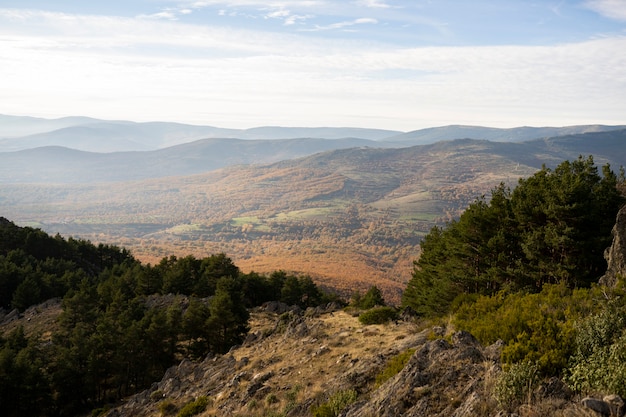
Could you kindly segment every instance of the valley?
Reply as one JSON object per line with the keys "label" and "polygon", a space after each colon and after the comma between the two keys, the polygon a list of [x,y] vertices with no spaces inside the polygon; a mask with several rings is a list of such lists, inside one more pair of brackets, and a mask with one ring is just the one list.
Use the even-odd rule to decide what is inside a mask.
{"label": "valley", "polygon": [[[626,130],[614,130],[513,143],[463,139],[401,148],[357,148],[336,149],[266,164],[231,165],[194,174],[171,168],[192,157],[201,162],[204,154],[220,159],[219,149],[207,147],[201,156],[196,146],[188,146],[187,156],[177,147],[163,150],[163,167],[169,167],[168,176],[157,175],[159,166],[152,162],[150,178],[124,180],[125,175],[137,166],[109,156],[112,164],[97,165],[99,170],[115,174],[119,180],[96,181],[88,160],[60,161],[57,165],[76,180],[71,182],[45,181],[46,175],[54,177],[54,154],[46,156],[49,165],[37,166],[37,160],[22,160],[19,165],[38,173],[39,181],[14,181],[4,176],[0,185],[0,207],[3,215],[19,224],[39,227],[50,233],[78,237],[128,247],[137,258],[155,264],[164,256],[193,254],[199,257],[224,252],[244,271],[268,272],[280,270],[311,275],[320,285],[336,289],[346,297],[356,290],[364,291],[373,284],[380,287],[389,301],[396,304],[411,275],[413,261],[419,256],[419,241],[431,228],[456,218],[469,203],[488,193],[501,182],[513,187],[519,178],[530,176],[544,165],[552,167],[564,160],[592,153],[598,166],[609,162],[613,168],[626,164]],[[258,146],[257,141],[240,141],[238,147]],[[14,153],[0,153],[0,159],[14,157]]]}

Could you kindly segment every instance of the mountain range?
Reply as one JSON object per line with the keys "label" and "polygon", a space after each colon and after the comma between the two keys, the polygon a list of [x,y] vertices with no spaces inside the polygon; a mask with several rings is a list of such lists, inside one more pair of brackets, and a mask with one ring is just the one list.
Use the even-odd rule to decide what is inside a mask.
{"label": "mountain range", "polygon": [[[327,151],[358,148],[397,149],[459,139],[486,140],[499,143],[518,143],[558,137],[567,138],[582,134],[598,134],[602,137],[618,136],[626,127],[595,125],[538,128],[526,127],[507,129],[458,125],[418,130],[405,133],[380,129],[262,127],[244,130],[228,129],[160,122],[138,123],[123,121],[105,121],[82,117],[71,117],[53,120],[0,115],[0,139],[0,163],[0,183],[89,183],[138,180],[198,174],[236,165],[267,164],[304,157]],[[595,145],[587,148],[595,154]]]}
{"label": "mountain range", "polygon": [[426,145],[385,147],[388,142],[363,139],[277,139],[273,140],[205,139],[154,151],[102,153],[85,152],[61,147],[48,147],[0,153],[0,209],[3,215],[21,224],[38,226],[51,233],[87,238],[93,241],[122,244],[143,260],[156,263],[163,256],[226,252],[243,269],[264,272],[280,269],[312,275],[317,282],[347,293],[374,284],[383,289],[387,298],[396,302],[410,275],[412,263],[419,255],[419,241],[433,226],[454,219],[473,201],[503,182],[513,187],[519,178],[530,176],[543,166],[554,167],[563,161],[592,154],[597,165],[609,163],[615,171],[626,162],[626,128],[514,142],[468,139],[445,140]]}
{"label": "mountain range", "polygon": [[[402,147],[463,138],[470,139],[481,139],[505,142],[518,142],[533,139],[584,133],[602,132],[626,128],[625,126],[587,125],[563,127],[520,127],[504,129],[476,126],[455,125],[422,129],[406,132],[390,130],[343,127],[285,127],[269,126],[246,129],[233,129],[166,122],[138,122],[101,120],[85,117],[68,117],[56,119],[48,119],[20,116],[0,115],[0,152],[16,151],[46,146],[59,146],[89,152],[108,152],[145,151],[161,149],[202,139],[217,139],[268,140],[314,138],[319,139],[362,139],[376,142],[367,146],[384,147]],[[336,146],[341,147],[351,144],[347,142]]]}

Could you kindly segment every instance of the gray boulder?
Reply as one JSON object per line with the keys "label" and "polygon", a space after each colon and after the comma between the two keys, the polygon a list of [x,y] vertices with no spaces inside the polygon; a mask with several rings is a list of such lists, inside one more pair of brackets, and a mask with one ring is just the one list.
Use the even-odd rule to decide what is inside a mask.
{"label": "gray boulder", "polygon": [[622,277],[626,276],[626,205],[618,213],[615,225],[612,230],[613,238],[612,245],[606,250],[604,255],[608,265],[605,275],[600,278],[600,284],[610,287],[615,287],[617,283],[618,277],[623,276]]}

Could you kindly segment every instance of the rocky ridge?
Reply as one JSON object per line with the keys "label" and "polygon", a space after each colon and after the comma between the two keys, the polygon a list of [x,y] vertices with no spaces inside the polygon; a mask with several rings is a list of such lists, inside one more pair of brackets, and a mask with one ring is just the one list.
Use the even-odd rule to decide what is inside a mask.
{"label": "rocky ridge", "polygon": [[403,321],[396,324],[363,326],[351,315],[332,306],[326,309],[309,309],[303,312],[296,308],[283,312],[269,312],[266,307],[253,312],[251,332],[243,345],[232,349],[228,354],[208,357],[201,362],[182,361],[179,365],[169,369],[161,380],[149,389],[130,398],[121,406],[109,411],[108,416],[160,416],[165,404],[172,404],[177,408],[200,397],[209,397],[211,404],[202,415],[211,416],[266,415],[269,411],[280,412],[288,411],[285,415],[310,415],[311,406],[324,400],[325,396],[342,390],[355,389],[360,395],[372,391],[375,376],[384,366],[388,359],[401,352],[424,343],[428,332],[418,330],[415,324]]}
{"label": "rocky ridge", "polygon": [[[498,417],[555,415],[567,417],[588,416],[622,416],[624,408],[620,398],[578,398],[557,378],[543,382],[532,394],[532,403],[512,406],[498,404],[493,395],[493,386],[501,372],[500,359],[501,342],[484,348],[470,333],[447,331],[444,327],[422,328],[413,321],[401,321],[384,325],[361,325],[357,318],[345,311],[330,308],[302,311],[295,309],[275,312],[259,309],[253,313],[253,325],[250,335],[242,345],[221,356],[209,356],[200,362],[184,361],[168,370],[161,381],[153,384],[151,388],[126,400],[124,404],[109,411],[107,417],[145,417],[175,415],[184,405],[200,398],[208,399],[208,407],[198,416],[310,416],[316,405],[326,402],[337,393],[354,392],[357,400],[337,414],[342,417],[441,416],[467,417],[492,415]],[[376,377],[391,359],[409,349],[415,350],[408,362],[400,372],[380,385],[376,385]]]}

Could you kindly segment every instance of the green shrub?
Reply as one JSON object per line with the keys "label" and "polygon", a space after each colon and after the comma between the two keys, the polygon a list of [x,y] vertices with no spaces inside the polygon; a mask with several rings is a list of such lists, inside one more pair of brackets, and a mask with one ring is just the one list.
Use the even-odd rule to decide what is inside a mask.
{"label": "green shrub", "polygon": [[293,410],[297,406],[297,402],[298,394],[301,390],[303,388],[299,385],[295,385],[286,395],[287,403],[284,409],[285,414],[287,414]]}
{"label": "green shrub", "polygon": [[381,385],[389,379],[396,375],[403,369],[410,359],[414,353],[416,349],[409,349],[391,358],[384,369],[380,373],[376,375],[375,381],[377,386]]}
{"label": "green shrub", "polygon": [[274,329],[274,333],[282,334],[286,331],[290,323],[298,316],[294,312],[290,311],[283,313],[279,316],[276,324]]}
{"label": "green shrub", "polygon": [[251,401],[247,403],[247,408],[250,412],[251,411],[257,408],[258,406],[257,400],[253,399]]}
{"label": "green shrub", "polygon": [[563,284],[545,285],[540,293],[530,294],[521,292],[510,294],[502,292],[492,296],[481,296],[474,302],[470,301],[461,305],[453,318],[453,325],[459,330],[465,330],[471,333],[484,345],[489,345],[499,339],[505,342],[505,346],[502,350],[502,361],[507,364],[529,361],[538,364],[541,375],[557,375],[567,366],[569,358],[573,352],[575,321],[597,310],[597,300],[599,289],[590,289],[570,290]]}
{"label": "green shrub", "polygon": [[194,401],[187,404],[181,409],[177,415],[177,417],[191,417],[201,413],[206,410],[206,409],[209,404],[209,399],[205,396],[201,396]]}
{"label": "green shrub", "polygon": [[536,364],[529,361],[525,361],[513,365],[506,371],[501,374],[497,380],[494,387],[494,395],[500,406],[510,409],[517,407],[525,401],[530,402],[531,396],[533,391],[539,382],[538,367]]}
{"label": "green shrub", "polygon": [[110,406],[106,406],[92,410],[92,414],[91,412],[92,417],[98,417],[104,415],[109,411],[110,411]]}
{"label": "green shrub", "polygon": [[362,309],[368,309],[372,308],[376,306],[385,306],[386,304],[384,299],[382,293],[378,287],[372,286],[363,296],[358,292],[354,293],[350,302],[351,306]]}
{"label": "green shrub", "polygon": [[366,325],[377,324],[384,324],[392,320],[396,320],[398,317],[397,311],[391,307],[375,307],[366,311],[359,315],[359,320],[362,324]]}
{"label": "green shrub", "polygon": [[355,402],[358,395],[356,391],[352,389],[353,390],[346,390],[337,392],[324,403],[312,408],[312,413],[313,417],[336,417],[349,405]]}
{"label": "green shrub", "polygon": [[158,404],[158,408],[161,413],[162,416],[167,416],[172,415],[176,412],[178,408],[175,403],[168,399],[167,399]]}
{"label": "green shrub", "polygon": [[265,401],[266,405],[268,405],[268,406],[279,402],[279,400],[277,397],[274,393],[271,393],[266,396]]}
{"label": "green shrub", "polygon": [[164,393],[160,390],[154,390],[150,395],[150,399],[153,401],[158,401],[163,399],[164,397]]}
{"label": "green shrub", "polygon": [[618,305],[614,302],[608,305],[606,310],[580,321],[576,327],[575,350],[570,367],[567,371],[566,380],[573,389],[580,392],[608,392],[615,393],[621,396],[626,396],[626,311],[623,305]]}

